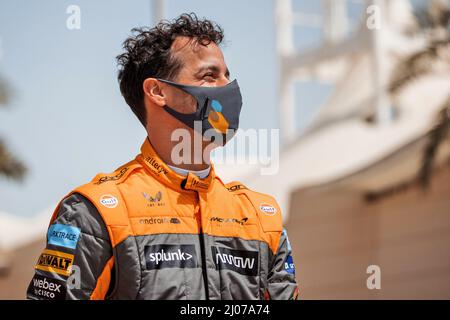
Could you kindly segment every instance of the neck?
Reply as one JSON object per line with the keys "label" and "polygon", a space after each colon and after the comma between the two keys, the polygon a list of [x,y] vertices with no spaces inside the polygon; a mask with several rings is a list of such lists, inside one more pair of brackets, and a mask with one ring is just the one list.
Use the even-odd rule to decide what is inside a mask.
{"label": "neck", "polygon": [[189,173],[192,173],[199,177],[200,179],[204,179],[209,175],[211,167],[208,167],[207,169],[195,171],[193,170],[189,170],[176,167],[169,165],[168,165],[173,171],[180,175],[187,177]]}
{"label": "neck", "polygon": [[[155,135],[148,129],[148,138],[152,146],[160,158],[167,164],[171,166],[191,171],[199,171],[207,169],[210,167],[210,150],[202,144],[201,149],[197,151],[198,154],[195,158],[195,149],[191,146],[195,146],[193,139],[187,143],[182,139],[180,142],[171,140],[171,135],[164,137],[161,134]],[[174,163],[178,159],[173,159],[172,152],[174,156],[182,159],[181,163]],[[173,152],[174,148],[176,148],[177,152]],[[183,144],[187,147],[182,149]],[[187,155],[184,154],[186,151]]]}

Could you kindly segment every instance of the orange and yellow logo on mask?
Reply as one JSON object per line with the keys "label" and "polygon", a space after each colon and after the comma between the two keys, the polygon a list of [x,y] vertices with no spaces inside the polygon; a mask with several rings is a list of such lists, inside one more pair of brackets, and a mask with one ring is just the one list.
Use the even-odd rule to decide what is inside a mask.
{"label": "orange and yellow logo on mask", "polygon": [[222,113],[222,106],[219,101],[215,100],[211,100],[211,105],[212,109],[208,117],[208,121],[211,125],[212,127],[218,131],[223,134],[226,134],[226,132],[229,127],[229,123],[225,118]]}

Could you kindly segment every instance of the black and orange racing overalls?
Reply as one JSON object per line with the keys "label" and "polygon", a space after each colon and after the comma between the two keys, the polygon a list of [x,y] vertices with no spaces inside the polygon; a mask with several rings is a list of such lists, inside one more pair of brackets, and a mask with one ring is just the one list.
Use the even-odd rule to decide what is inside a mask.
{"label": "black and orange racing overalls", "polygon": [[132,161],[120,167],[113,174],[99,174],[90,182],[76,189],[63,199],[54,212],[48,231],[46,247],[41,254],[35,267],[35,273],[27,292],[27,297],[31,299],[297,299],[298,291],[290,245],[286,232],[283,228],[281,212],[275,200],[270,196],[252,191],[237,182],[225,184],[215,175],[213,167],[207,179],[200,179],[190,172],[186,177],[177,174],[162,162],[146,138],[138,156]]}

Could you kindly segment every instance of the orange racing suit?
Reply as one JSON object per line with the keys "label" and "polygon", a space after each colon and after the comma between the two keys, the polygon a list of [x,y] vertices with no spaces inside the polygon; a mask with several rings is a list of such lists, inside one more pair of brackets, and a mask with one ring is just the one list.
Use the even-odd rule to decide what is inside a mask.
{"label": "orange racing suit", "polygon": [[59,203],[52,217],[47,236],[46,247],[38,259],[27,293],[28,299],[297,299],[298,289],[289,240],[283,227],[280,209],[276,201],[270,196],[252,191],[238,182],[225,184],[216,176],[212,167],[209,176],[202,180],[190,172],[186,177],[173,172],[157,155],[147,138],[138,157],[109,174],[99,174],[90,182],[75,189]]}

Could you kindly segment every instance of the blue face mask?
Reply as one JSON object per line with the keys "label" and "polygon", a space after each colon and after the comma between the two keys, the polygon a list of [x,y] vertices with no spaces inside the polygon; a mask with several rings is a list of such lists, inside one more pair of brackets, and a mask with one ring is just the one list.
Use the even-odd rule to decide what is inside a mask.
{"label": "blue face mask", "polygon": [[198,126],[194,126],[195,121],[201,121],[201,134],[205,136],[205,132],[211,129],[215,130],[215,134],[222,134],[222,143],[219,141],[214,141],[215,143],[224,144],[230,140],[234,135],[239,126],[239,118],[242,105],[242,98],[237,80],[235,80],[224,86],[218,87],[188,86],[162,79],[157,80],[168,84],[180,89],[193,96],[197,102],[197,111],[189,114],[180,113],[167,105],[163,106],[165,110],[174,117],[192,129],[197,130]]}

